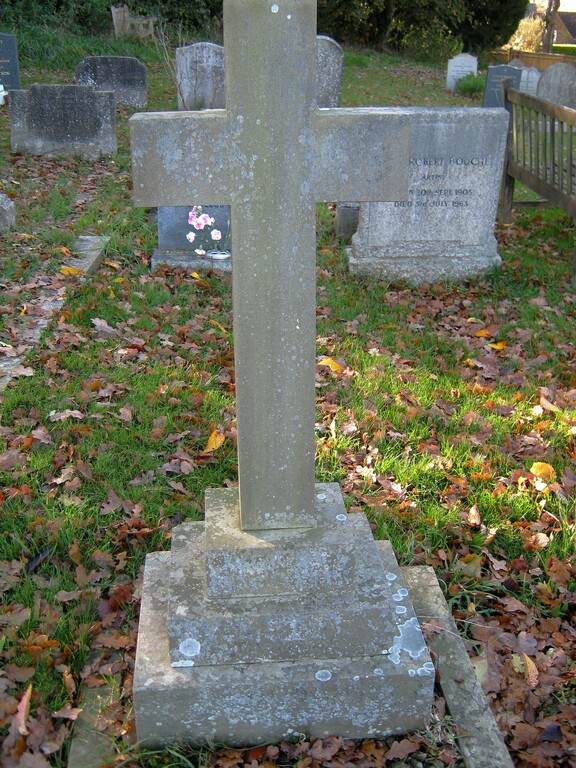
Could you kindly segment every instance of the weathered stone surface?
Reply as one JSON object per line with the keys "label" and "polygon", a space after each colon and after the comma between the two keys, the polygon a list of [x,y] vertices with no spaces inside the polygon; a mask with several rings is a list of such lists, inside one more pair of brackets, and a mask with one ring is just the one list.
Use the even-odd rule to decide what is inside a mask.
{"label": "weathered stone surface", "polygon": [[[311,589],[295,594],[293,584],[287,585],[291,592],[275,594],[246,594],[213,597],[207,590],[206,575],[210,570],[206,563],[204,529],[201,523],[184,524],[174,532],[171,556],[168,632],[173,667],[293,660],[303,658],[332,658],[383,654],[381,650],[392,647],[398,624],[413,618],[413,613],[390,545],[381,556],[363,516],[353,515],[336,524],[339,541],[333,536],[327,551],[343,555],[340,563],[330,563],[333,578],[326,580],[326,568],[314,579],[319,552],[314,542],[307,548],[302,544],[298,551],[300,568],[310,571],[305,575]],[[237,568],[254,573],[252,553],[246,552],[243,563],[239,557]],[[294,563],[289,562],[294,581],[298,579]],[[276,547],[283,556],[281,541]]]}
{"label": "weathered stone surface", "polygon": [[352,241],[349,262],[351,272],[392,280],[405,280],[416,283],[468,278],[500,264],[494,232],[494,228],[506,142],[508,119],[507,111],[499,109],[428,109],[412,108],[411,112],[412,144],[410,163],[410,199],[406,202],[361,205],[358,231]]}
{"label": "weathered stone surface", "polygon": [[342,81],[343,67],[343,50],[337,42],[328,36],[321,35],[317,37],[317,62],[316,85],[316,98],[318,107],[335,107],[339,105]]}
{"label": "weathered stone surface", "polygon": [[0,82],[6,91],[15,90],[20,88],[19,66],[16,36],[10,34],[0,33]]}
{"label": "weathered stone surface", "polygon": [[[275,741],[303,730],[314,736],[370,737],[412,729],[427,721],[433,690],[433,667],[405,588],[389,585],[400,580],[399,572],[385,569],[364,517],[346,517],[338,490],[314,484],[315,348],[315,200],[406,198],[409,132],[402,110],[360,109],[318,109],[315,98],[316,0],[284,0],[281,4],[250,0],[224,0],[227,110],[135,116],[131,119],[135,200],[142,205],[187,205],[191,199],[231,204],[235,254],[233,286],[240,504],[225,494],[209,497],[205,526],[188,526],[175,532],[173,553],[152,556],[147,561],[134,685],[138,736],[147,742],[178,740],[245,744]],[[302,606],[315,603],[319,615],[311,622]],[[321,636],[313,645],[313,622]]]}
{"label": "weathered stone surface", "polygon": [[11,144],[12,151],[36,155],[78,155],[93,160],[103,154],[116,154],[114,93],[98,91],[91,87],[75,85],[34,85],[28,90],[13,91],[10,98]]}
{"label": "weathered stone surface", "polygon": [[486,82],[483,99],[483,107],[489,108],[500,107],[504,107],[503,80],[511,80],[513,88],[518,89],[520,85],[522,74],[522,69],[517,68],[506,65],[488,66]]}
{"label": "weathered stone surface", "polygon": [[402,568],[418,617],[430,627],[428,642],[433,653],[440,686],[456,730],[459,746],[464,758],[467,768],[513,768],[513,763],[504,743],[496,722],[471,663],[464,643],[454,622],[433,569],[427,566]]}
{"label": "weathered stone surface", "polygon": [[523,67],[519,90],[530,95],[536,96],[539,82],[541,77],[541,73],[536,67]]}
{"label": "weathered stone surface", "polygon": [[91,86],[100,91],[114,91],[115,103],[136,107],[145,107],[147,100],[147,71],[145,65],[134,57],[112,56],[88,56],[77,66],[75,78],[80,85]]}
{"label": "weathered stone surface", "polygon": [[478,64],[478,58],[467,53],[463,53],[449,59],[447,67],[446,88],[450,91],[454,91],[459,80],[469,74],[477,74]]}
{"label": "weathered stone surface", "polygon": [[13,228],[16,223],[16,210],[14,202],[6,195],[0,192],[0,233],[5,232]]}
{"label": "weathered stone surface", "polygon": [[[159,743],[180,740],[197,743],[223,743],[235,745],[275,742],[302,732],[316,738],[335,734],[349,738],[377,737],[422,727],[428,716],[433,693],[434,670],[416,619],[401,586],[402,578],[390,550],[385,553],[386,572],[396,577],[389,588],[400,592],[390,624],[375,647],[377,652],[356,657],[351,654],[323,657],[317,652],[311,657],[302,656],[290,660],[235,664],[198,664],[185,667],[171,664],[167,630],[168,612],[168,574],[172,567],[170,553],[157,553],[147,557],[134,683],[134,694],[138,734],[148,742]],[[182,636],[181,641],[189,665],[196,661],[203,649],[196,638]],[[358,615],[355,639],[362,638],[363,617]],[[261,640],[257,634],[252,636],[248,653],[253,653]],[[219,634],[214,641],[228,645],[230,640]],[[285,634],[276,636],[276,644],[289,641]],[[329,649],[330,641],[319,636],[318,642]],[[278,617],[286,622],[290,615],[282,614],[280,603]],[[396,613],[396,608],[407,608],[403,614]],[[293,637],[292,644],[297,647],[298,639]]]}
{"label": "weathered stone surface", "polygon": [[219,109],[225,107],[224,72],[224,47],[210,42],[201,42],[176,48],[176,75],[178,95],[178,109],[183,110]]}
{"label": "weathered stone surface", "polygon": [[558,64],[554,64],[543,72],[538,83],[536,96],[576,110],[576,66],[568,63],[562,63]]}

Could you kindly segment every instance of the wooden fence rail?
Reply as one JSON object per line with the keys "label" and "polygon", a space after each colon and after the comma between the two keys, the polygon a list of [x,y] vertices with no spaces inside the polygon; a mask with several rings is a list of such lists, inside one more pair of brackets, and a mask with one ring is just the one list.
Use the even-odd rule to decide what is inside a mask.
{"label": "wooden fence rail", "polygon": [[[500,221],[510,223],[515,183],[516,179],[544,198],[546,203],[564,209],[576,222],[576,110],[517,91],[510,86],[511,80],[503,84],[505,105],[510,114],[510,122],[506,165],[503,182],[499,215]],[[573,256],[573,266],[576,275],[576,251]]]}
{"label": "wooden fence rail", "polygon": [[507,168],[508,183],[518,180],[576,218],[576,110],[561,106],[552,102],[534,97],[510,88],[505,88],[505,104],[510,113],[510,131]]}

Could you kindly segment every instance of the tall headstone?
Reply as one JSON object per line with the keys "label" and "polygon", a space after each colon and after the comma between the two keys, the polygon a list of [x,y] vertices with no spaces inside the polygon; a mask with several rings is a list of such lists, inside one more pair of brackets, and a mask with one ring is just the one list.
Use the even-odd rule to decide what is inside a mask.
{"label": "tall headstone", "polygon": [[494,229],[507,137],[508,115],[504,109],[432,109],[410,108],[412,135],[411,143],[409,200],[389,203],[368,203],[361,205],[358,230],[352,239],[352,246],[349,252],[349,264],[351,272],[392,281],[405,280],[415,284],[468,278],[491,269],[500,264]]}
{"label": "tall headstone", "polygon": [[503,80],[511,80],[513,88],[518,89],[520,85],[522,74],[522,69],[504,65],[488,66],[486,82],[483,99],[483,107],[489,108],[500,107],[504,107],[504,103]]}
{"label": "tall headstone", "polygon": [[410,126],[405,111],[373,108],[318,110],[315,98],[315,0],[224,0],[226,71],[226,110],[138,114],[131,119],[134,196],[138,205],[185,205],[191,199],[231,204],[234,237],[233,294],[239,465],[239,489],[210,490],[206,495],[206,524],[185,524],[174,531],[172,552],[149,555],[146,565],[134,684],[134,696],[138,738],[146,742],[186,741],[243,744],[275,742],[303,731],[313,736],[376,737],[424,725],[433,695],[433,668],[400,571],[389,546],[381,550],[374,541],[366,517],[346,514],[339,486],[314,482],[315,360],[315,204],[316,200],[406,198]]}
{"label": "tall headstone", "polygon": [[19,63],[18,59],[17,40],[15,36],[10,34],[0,33],[0,82],[6,91],[21,89],[20,88]]}
{"label": "tall headstone", "polygon": [[29,90],[12,91],[10,101],[11,141],[12,151],[35,155],[78,155],[92,160],[104,154],[116,154],[115,115],[114,93],[99,91],[91,87],[76,85],[33,85]]}
{"label": "tall headstone", "polygon": [[563,106],[576,109],[576,66],[566,63],[554,64],[543,72],[538,84],[537,91],[537,96]]}
{"label": "tall headstone", "polygon": [[114,92],[116,103],[134,107],[145,107],[147,100],[147,71],[145,65],[134,57],[114,56],[88,56],[77,66],[75,77],[77,83],[81,85],[92,86],[98,90]]}
{"label": "tall headstone", "polygon": [[338,107],[339,105],[342,82],[344,53],[340,45],[330,37],[320,34],[317,38],[316,95],[318,107]]}
{"label": "tall headstone", "polygon": [[[212,220],[211,225],[191,227],[189,221],[192,207],[159,207],[158,212],[158,246],[152,254],[152,268],[162,265],[177,266],[192,270],[207,268],[222,271],[231,271],[231,239],[229,206],[200,206],[204,219]],[[224,78],[224,47],[208,42],[201,42],[176,49],[176,73],[179,109],[216,109],[225,107]],[[318,35],[317,43],[316,97],[319,107],[335,107],[339,104],[343,69],[343,51],[336,41],[326,36]]]}
{"label": "tall headstone", "polygon": [[478,62],[477,57],[467,53],[463,53],[449,59],[447,67],[446,88],[453,93],[459,80],[469,74],[477,74],[478,68]]}
{"label": "tall headstone", "polygon": [[519,88],[520,91],[529,95],[536,96],[539,82],[541,77],[541,73],[536,67],[523,67]]}

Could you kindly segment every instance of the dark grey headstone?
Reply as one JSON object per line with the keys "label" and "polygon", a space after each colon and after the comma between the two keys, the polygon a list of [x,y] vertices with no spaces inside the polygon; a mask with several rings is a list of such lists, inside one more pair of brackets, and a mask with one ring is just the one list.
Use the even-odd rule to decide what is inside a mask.
{"label": "dark grey headstone", "polygon": [[[231,266],[230,206],[196,206],[196,225],[189,223],[192,206],[158,207],[158,248],[153,255],[153,267],[160,263],[191,268],[213,268],[228,271]],[[201,216],[209,217],[209,222]]]}
{"label": "dark grey headstone", "polygon": [[495,66],[489,66],[486,81],[483,100],[483,107],[491,108],[494,107],[504,107],[503,81],[508,79],[512,80],[512,87],[519,90],[522,76],[522,69],[509,66],[510,65],[497,65]]}
{"label": "dark grey headstone", "polygon": [[17,47],[17,40],[15,36],[10,34],[0,33],[0,83],[4,85],[5,91],[16,90],[20,88],[19,67]]}
{"label": "dark grey headstone", "polygon": [[76,85],[34,85],[28,90],[14,90],[10,97],[11,145],[12,151],[36,155],[78,155],[92,159],[104,154],[115,154],[116,150],[114,93],[99,91],[91,87]]}
{"label": "dark grey headstone", "polygon": [[110,56],[88,56],[76,67],[75,81],[81,85],[92,86],[99,90],[106,91],[114,91],[116,103],[136,107],[145,107],[147,100],[147,73],[145,65],[134,57]]}

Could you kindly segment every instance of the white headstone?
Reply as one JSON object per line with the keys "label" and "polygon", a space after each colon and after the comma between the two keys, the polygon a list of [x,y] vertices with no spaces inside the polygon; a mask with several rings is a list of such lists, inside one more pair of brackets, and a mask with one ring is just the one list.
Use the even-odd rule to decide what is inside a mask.
{"label": "white headstone", "polygon": [[455,90],[457,81],[469,74],[477,74],[478,68],[478,58],[468,53],[462,53],[452,58],[448,61],[446,82],[446,89],[452,92]]}
{"label": "white headstone", "polygon": [[541,77],[541,71],[534,67],[523,67],[522,72],[519,89],[522,92],[532,96],[536,96],[539,82]]}

